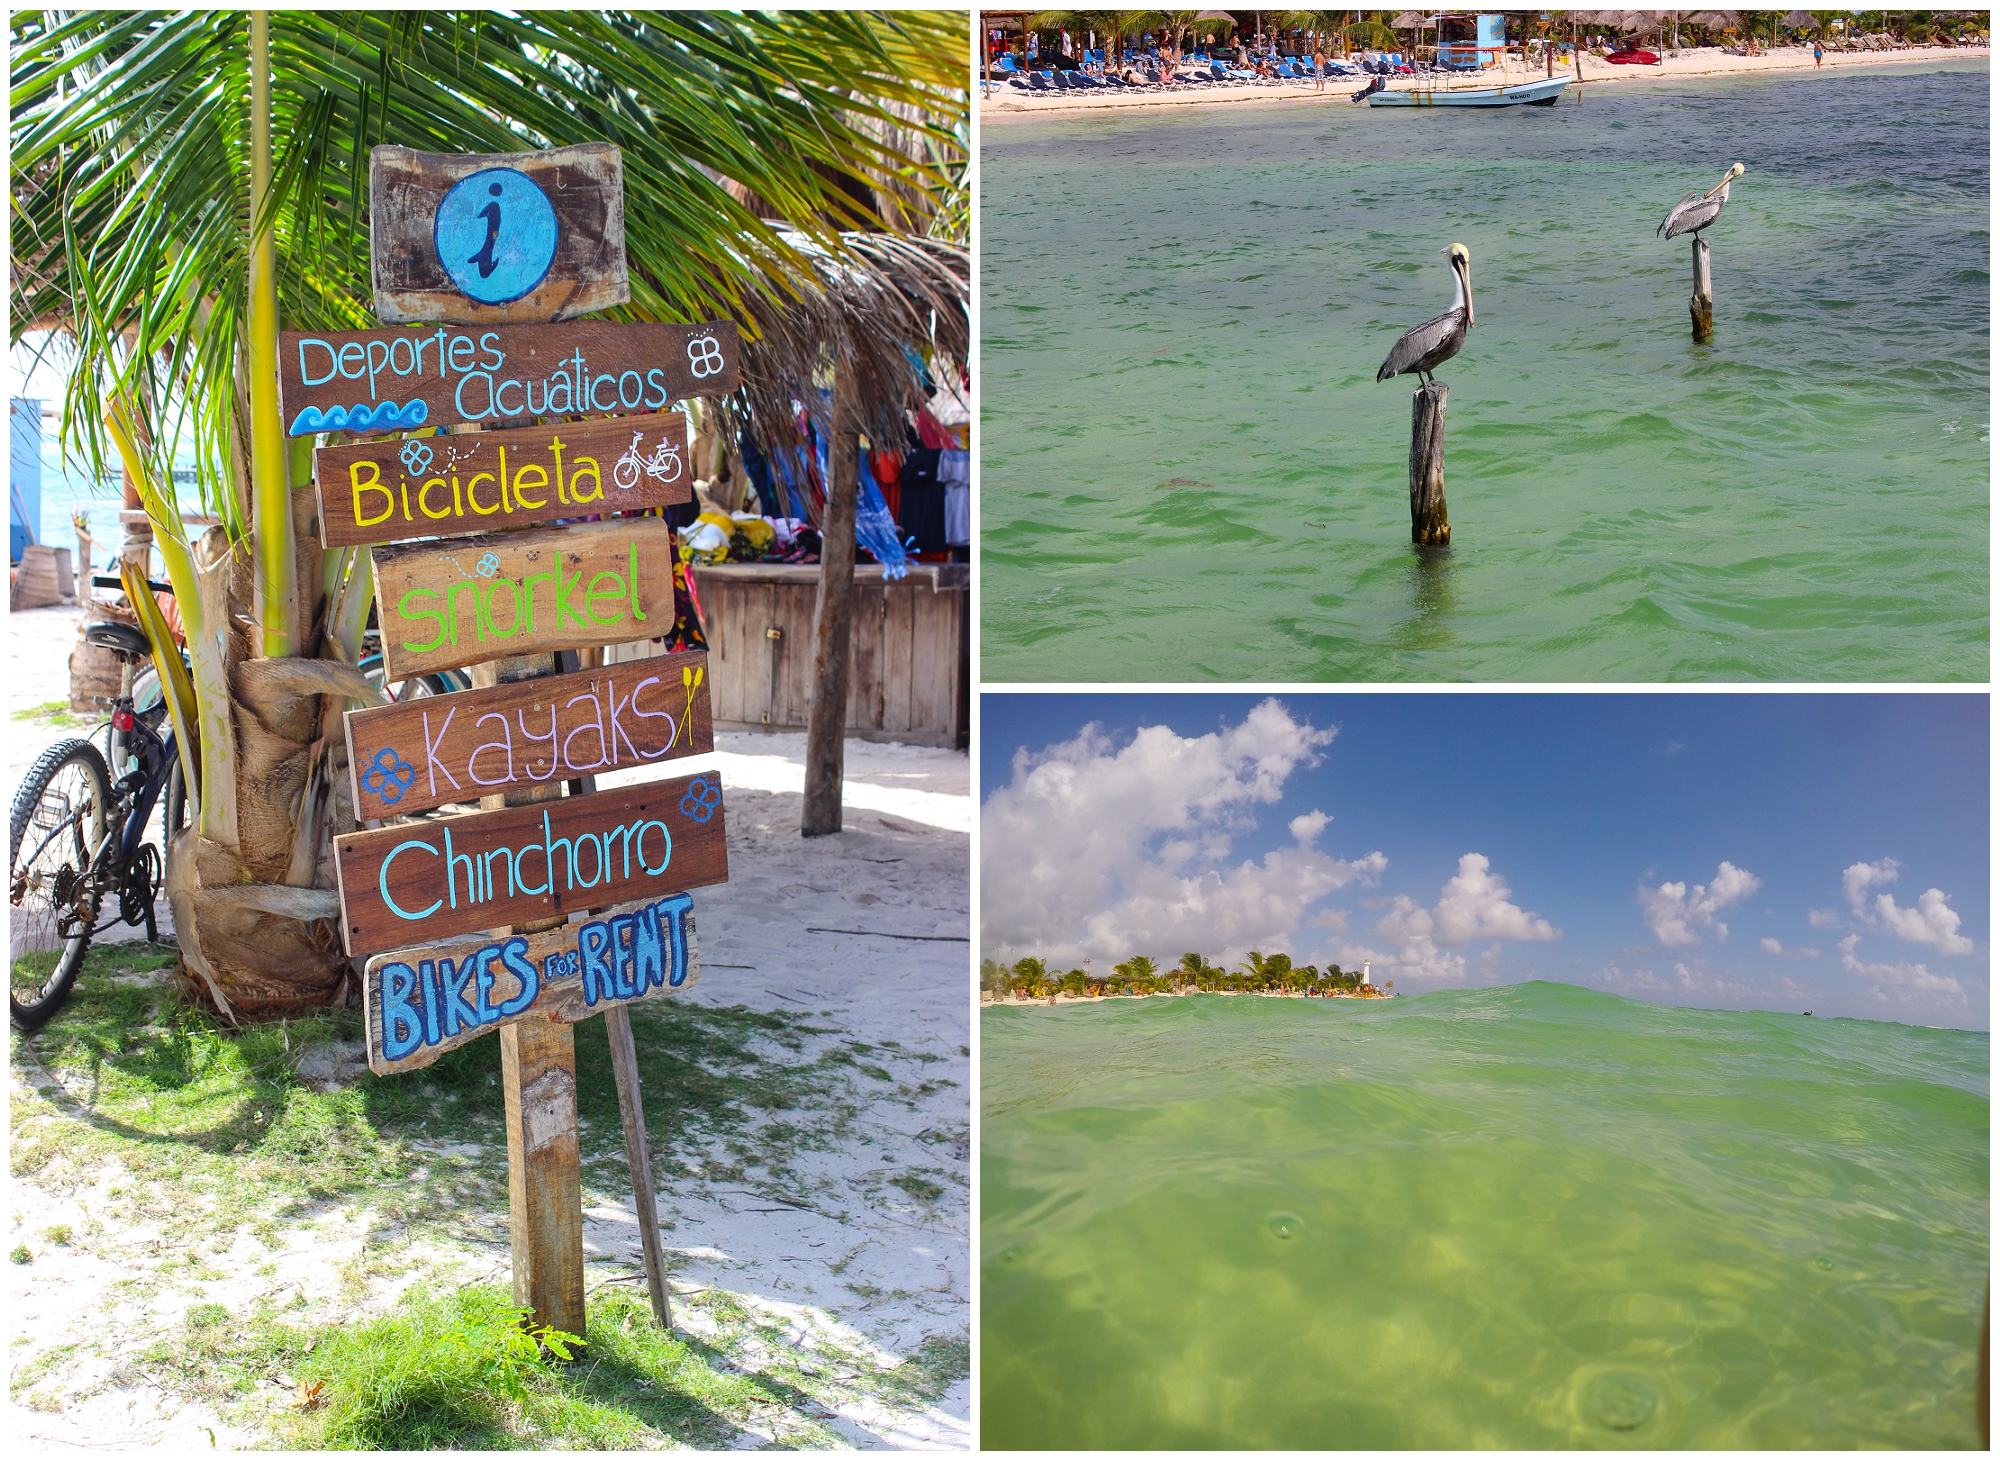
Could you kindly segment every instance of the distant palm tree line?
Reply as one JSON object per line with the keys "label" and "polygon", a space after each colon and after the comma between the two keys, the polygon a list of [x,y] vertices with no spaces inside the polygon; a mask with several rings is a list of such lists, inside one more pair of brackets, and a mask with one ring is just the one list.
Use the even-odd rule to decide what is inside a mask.
{"label": "distant palm tree line", "polygon": [[1268,955],[1252,950],[1239,970],[1223,970],[1196,952],[1183,953],[1177,966],[1162,970],[1149,956],[1137,955],[1115,966],[1110,974],[1091,973],[1079,968],[1061,972],[1037,958],[1023,958],[1009,966],[993,960],[981,961],[981,987],[1000,997],[1049,998],[1059,993],[1081,996],[1174,994],[1187,992],[1327,994],[1356,991],[1362,987],[1362,974],[1331,965],[1324,971],[1313,965],[1294,965],[1289,955],[1278,953]]}

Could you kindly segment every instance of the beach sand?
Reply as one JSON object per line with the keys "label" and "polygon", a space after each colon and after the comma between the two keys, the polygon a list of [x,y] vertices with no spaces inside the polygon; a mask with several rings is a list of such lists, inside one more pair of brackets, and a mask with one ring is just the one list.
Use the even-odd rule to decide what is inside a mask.
{"label": "beach sand", "polygon": [[[1345,105],[1368,78],[1330,78],[1323,93],[1316,93],[1312,83],[1209,85],[1166,93],[1025,94],[1004,83],[979,87],[981,124],[1007,123],[1046,115],[1109,111],[1155,111],[1228,103],[1251,105],[1305,101]],[[1731,56],[1714,49],[1692,49],[1666,54],[1660,66],[1613,65],[1592,54],[1584,55],[1583,85],[1740,76],[1816,70],[1810,48],[1783,47],[1750,57]],[[1826,52],[1819,75],[1863,67],[1922,64],[1989,57],[1986,47],[1914,47],[1892,52]],[[1453,85],[1462,88],[1520,83],[1546,76],[1545,67],[1524,67],[1518,62],[1457,78]],[[1414,77],[1389,78],[1388,90],[1412,89]]]}
{"label": "beach sand", "polygon": [[[870,1090],[855,1123],[866,1139],[802,1153],[790,1180],[815,1196],[811,1209],[762,1201],[749,1186],[683,1178],[661,1180],[660,1209],[677,1293],[718,1288],[801,1346],[828,1341],[893,1364],[928,1336],[969,1333],[969,833],[972,815],[968,756],[959,751],[848,741],[842,834],[808,841],[798,835],[804,779],[803,734],[717,733],[715,754],[601,778],[603,787],[715,768],[727,788],[729,883],[696,891],[703,976],[686,1000],[809,1016],[821,1030],[805,1055],[851,1040],[882,1048],[898,1079]],[[56,1410],[10,1405],[13,1431],[46,1452],[158,1445],[204,1449],[264,1444],[202,1403],[158,1388],[134,1358],[177,1333],[192,1305],[217,1302],[235,1312],[298,1290],[311,1304],[304,1317],[358,1319],[387,1309],[410,1282],[506,1282],[506,1202],[485,1213],[494,1241],[482,1246],[434,1245],[395,1280],[376,1279],[359,1301],[341,1291],[341,1266],[396,1238],[364,1201],[284,1219],[284,1241],[270,1250],[245,1233],[197,1274],[151,1227],[117,1219],[113,1169],[72,1169],[57,1182],[15,1181],[9,1244],[68,1223],[80,1237],[9,1271],[15,1368],[57,1352],[38,1387],[63,1398]],[[971,1445],[969,1380],[959,1379],[936,1404],[897,1408],[859,1395],[824,1422],[858,1448],[965,1448]],[[71,605],[11,615],[9,715],[67,698],[66,659],[81,611]],[[630,1281],[640,1272],[630,1188],[612,1200],[585,1195],[587,1285]],[[45,745],[95,730],[97,716],[67,727],[42,717],[9,720],[11,788]],[[914,1201],[888,1179],[909,1170],[943,1174],[947,1194],[933,1204]],[[31,1063],[12,1067],[16,1105],[32,1089],[61,1107],[73,1102]],[[363,1069],[359,1049],[337,1051],[318,1078],[346,1084]],[[120,1300],[120,1285],[136,1276],[157,1291],[145,1304]],[[773,1439],[753,1421],[734,1444],[753,1448]],[[699,1334],[704,1312],[678,1304],[680,1326]],[[65,1086],[87,1095],[87,1077],[56,1071]],[[732,1362],[755,1369],[756,1355],[731,1355]]]}

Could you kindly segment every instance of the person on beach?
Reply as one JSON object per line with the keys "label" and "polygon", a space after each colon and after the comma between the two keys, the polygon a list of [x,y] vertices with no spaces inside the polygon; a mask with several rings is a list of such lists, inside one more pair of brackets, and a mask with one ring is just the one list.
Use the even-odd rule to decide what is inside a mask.
{"label": "person on beach", "polygon": [[1325,68],[1325,58],[1322,44],[1316,38],[1314,49],[1313,62],[1315,78],[1315,94],[1324,93],[1326,79]]}
{"label": "person on beach", "polygon": [[1820,42],[1816,40],[1814,44],[1813,52],[1815,60],[1815,68],[1820,69],[1822,64],[1823,50]]}

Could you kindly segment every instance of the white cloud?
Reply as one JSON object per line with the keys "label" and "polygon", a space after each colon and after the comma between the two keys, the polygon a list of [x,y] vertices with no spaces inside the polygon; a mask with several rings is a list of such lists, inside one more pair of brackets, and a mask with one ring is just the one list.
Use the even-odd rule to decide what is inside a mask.
{"label": "white cloud", "polygon": [[1330,816],[1317,809],[1290,820],[1289,830],[1294,838],[1303,846],[1309,846],[1314,843],[1319,835],[1332,820]]}
{"label": "white cloud", "polygon": [[1783,975],[1773,981],[1744,979],[1714,969],[1698,956],[1689,961],[1675,961],[1671,978],[1647,967],[1628,971],[1613,963],[1598,971],[1592,982],[1613,992],[1671,1003],[1690,1001],[1710,1007],[1767,1007],[1776,996],[1790,1003],[1809,997],[1806,987]]}
{"label": "white cloud", "polygon": [[1746,899],[1761,886],[1761,880],[1747,870],[1739,868],[1724,860],[1709,884],[1690,887],[1681,882],[1665,882],[1656,889],[1641,887],[1638,896],[1648,926],[1664,948],[1698,946],[1702,943],[1701,929],[1712,928],[1718,940],[1726,939],[1729,927],[1716,916],[1723,909]]}
{"label": "white cloud", "polygon": [[1850,866],[1843,872],[1843,883],[1848,905],[1858,913],[1862,912],[1867,888],[1878,883],[1886,884],[1896,882],[1900,865],[1895,859],[1885,858],[1875,863],[1858,863]]}
{"label": "white cloud", "polygon": [[1281,702],[1268,698],[1235,726],[1189,738],[1161,725],[1144,728],[1120,748],[1096,725],[1038,754],[1016,753],[1012,781],[989,796],[982,809],[982,948],[993,955],[1033,954],[1056,959],[1125,958],[1140,951],[1168,961],[1187,948],[1232,958],[1249,949],[1284,950],[1314,903],[1340,888],[1376,882],[1388,864],[1380,851],[1346,861],[1299,842],[1230,864],[1234,836],[1253,827],[1255,808],[1277,802],[1294,771],[1315,765],[1335,734],[1295,719]]}
{"label": "white cloud", "polygon": [[1772,937],[1765,937],[1760,940],[1760,947],[1768,953],[1782,957],[1793,957],[1818,958],[1822,956],[1822,951],[1816,947],[1802,946],[1787,950],[1780,940]]}
{"label": "white cloud", "polygon": [[1561,930],[1514,904],[1506,881],[1491,871],[1489,859],[1480,853],[1462,855],[1455,875],[1443,886],[1438,903],[1428,910],[1404,895],[1397,895],[1377,925],[1377,933],[1394,945],[1387,955],[1364,949],[1343,949],[1343,960],[1366,956],[1397,970],[1402,977],[1426,984],[1463,983],[1467,962],[1462,955],[1445,951],[1479,940],[1514,941],[1547,941],[1561,937]]}
{"label": "white cloud", "polygon": [[1760,940],[1760,946],[1768,953],[1781,956],[1784,952],[1784,947],[1778,939],[1770,937],[1765,937]]}
{"label": "white cloud", "polygon": [[1808,909],[1808,925],[1814,929],[1827,930],[1836,929],[1842,926],[1842,920],[1837,910],[1827,909]]}
{"label": "white cloud", "polygon": [[1884,858],[1875,863],[1856,863],[1843,872],[1843,884],[1849,906],[1868,925],[1891,933],[1907,941],[1934,948],[1945,957],[1975,953],[1976,943],[1958,933],[1961,917],[1948,906],[1948,896],[1935,887],[1920,894],[1915,907],[1900,907],[1891,893],[1877,894],[1871,911],[1865,904],[1868,888],[1898,881],[1900,863],[1893,858]]}
{"label": "white cloud", "polygon": [[1964,1003],[1964,990],[1956,978],[1931,973],[1924,964],[1900,960],[1892,964],[1862,960],[1856,952],[1861,935],[1851,934],[1839,942],[1843,965],[1848,973],[1871,981],[1875,987],[1872,991],[1877,999],[1887,1003],[1889,988],[1910,993],[1949,996],[1953,1002]]}

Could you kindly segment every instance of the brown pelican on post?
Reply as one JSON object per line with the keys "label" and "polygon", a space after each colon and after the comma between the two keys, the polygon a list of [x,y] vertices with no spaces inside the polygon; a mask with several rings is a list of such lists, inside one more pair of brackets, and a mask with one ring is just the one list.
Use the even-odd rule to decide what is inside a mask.
{"label": "brown pelican on post", "polygon": [[1434,369],[1460,352],[1474,320],[1469,281],[1469,249],[1456,241],[1443,251],[1454,274],[1455,294],[1452,306],[1445,313],[1408,331],[1394,346],[1378,372],[1377,382],[1405,373],[1418,373],[1424,385],[1431,386]]}
{"label": "brown pelican on post", "polygon": [[1673,207],[1656,232],[1656,237],[1662,234],[1669,239],[1688,233],[1698,234],[1716,221],[1728,199],[1731,182],[1745,172],[1745,166],[1739,162],[1732,165],[1720,183],[1706,193],[1690,192]]}

